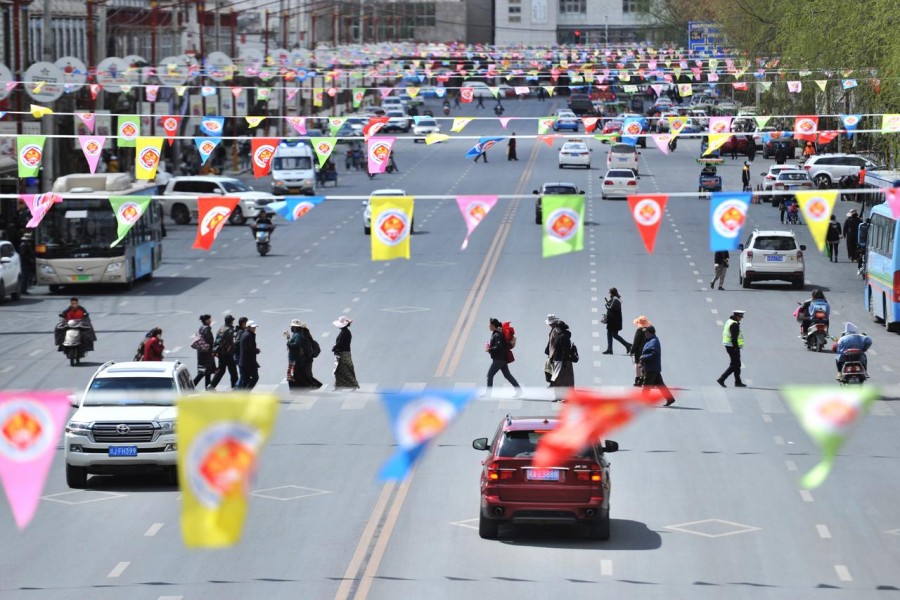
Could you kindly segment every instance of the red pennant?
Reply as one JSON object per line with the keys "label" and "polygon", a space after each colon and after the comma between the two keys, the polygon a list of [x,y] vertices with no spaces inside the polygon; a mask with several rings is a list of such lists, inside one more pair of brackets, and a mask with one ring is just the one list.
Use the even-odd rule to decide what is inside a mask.
{"label": "red pennant", "polygon": [[794,129],[795,138],[801,140],[814,142],[816,138],[816,133],[818,130],[818,121],[819,117],[815,115],[799,115],[795,118]]}
{"label": "red pennant", "polygon": [[99,92],[102,88],[102,85],[98,84],[90,84],[89,87],[92,100],[96,100],[97,96]]}
{"label": "red pennant", "polygon": [[629,391],[622,394],[606,394],[587,390],[573,389],[568,394],[560,415],[559,425],[553,430],[541,436],[533,461],[534,467],[547,468],[562,464],[592,444],[597,444],[609,433],[623,426],[632,420],[641,409],[658,404],[662,396],[658,389]]}
{"label": "red pennant", "polygon": [[468,87],[462,87],[460,90],[461,101],[464,103],[472,103],[474,96],[474,88]]}
{"label": "red pennant", "polygon": [[199,222],[197,235],[192,248],[206,250],[210,249],[219,233],[239,201],[237,197],[212,196],[214,197],[198,197]]}
{"label": "red pennant", "polygon": [[279,140],[278,138],[253,138],[251,141],[251,161],[255,178],[265,177],[269,173],[271,165]]}
{"label": "red pennant", "polygon": [[371,117],[368,122],[363,128],[363,133],[366,140],[370,137],[378,133],[389,121],[389,117]]}
{"label": "red pennant", "polygon": [[818,143],[823,144],[831,143],[830,142],[840,135],[840,131],[822,131],[818,133]]}
{"label": "red pennant", "polygon": [[629,195],[627,199],[633,217],[648,253],[653,253],[656,238],[662,219],[669,194],[647,194],[645,195]]}
{"label": "red pennant", "polygon": [[884,190],[886,201],[892,213],[893,218],[896,219],[900,218],[900,188],[890,188]]}
{"label": "red pennant", "polygon": [[161,116],[159,122],[162,127],[168,139],[169,146],[172,146],[176,135],[178,134],[180,123],[182,116]]}

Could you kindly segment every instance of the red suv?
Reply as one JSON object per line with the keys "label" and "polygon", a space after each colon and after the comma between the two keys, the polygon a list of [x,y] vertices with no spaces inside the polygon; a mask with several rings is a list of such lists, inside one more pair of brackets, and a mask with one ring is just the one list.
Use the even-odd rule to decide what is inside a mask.
{"label": "red suv", "polygon": [[486,539],[497,539],[501,523],[580,523],[587,526],[588,537],[606,541],[610,534],[609,499],[610,486],[609,465],[603,455],[618,450],[618,444],[610,440],[587,447],[578,455],[552,468],[540,469],[532,466],[532,460],[541,436],[558,426],[558,417],[506,417],[501,423],[492,441],[482,437],[473,441],[473,448],[488,451],[490,455],[482,462],[479,536]]}

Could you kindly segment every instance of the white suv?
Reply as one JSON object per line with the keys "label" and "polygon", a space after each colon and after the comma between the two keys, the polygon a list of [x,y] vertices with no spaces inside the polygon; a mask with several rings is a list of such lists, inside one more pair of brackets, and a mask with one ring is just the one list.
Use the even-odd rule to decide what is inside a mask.
{"label": "white suv", "polygon": [[13,300],[18,300],[24,288],[24,284],[21,272],[21,263],[20,258],[11,242],[7,241],[0,241],[0,305],[4,302],[8,293]]}
{"label": "white suv", "polygon": [[221,176],[182,176],[170,179],[163,192],[162,205],[164,210],[178,225],[185,225],[198,217],[198,197],[203,196],[221,196],[238,197],[240,201],[228,219],[230,224],[243,225],[248,218],[255,218],[266,205],[277,199],[271,194],[254,190],[239,179]]}
{"label": "white suv", "polygon": [[803,289],[805,282],[805,268],[803,253],[806,249],[805,245],[798,245],[793,231],[754,230],[748,238],[746,244],[741,244],[739,281],[744,288],[750,288],[752,282],[772,280],[788,281],[798,289]]}
{"label": "white suv", "polygon": [[143,362],[110,362],[101,366],[91,378],[84,393],[75,406],[77,410],[66,426],[64,440],[67,484],[74,489],[86,487],[88,473],[110,473],[145,468],[165,470],[169,484],[177,483],[176,413],[175,400],[177,396],[193,392],[194,388],[188,368],[181,361]]}
{"label": "white suv", "polygon": [[837,183],[841,177],[858,174],[862,167],[869,171],[881,168],[869,160],[859,155],[834,153],[814,155],[808,158],[803,164],[802,168],[807,171],[810,177],[820,189],[826,189]]}

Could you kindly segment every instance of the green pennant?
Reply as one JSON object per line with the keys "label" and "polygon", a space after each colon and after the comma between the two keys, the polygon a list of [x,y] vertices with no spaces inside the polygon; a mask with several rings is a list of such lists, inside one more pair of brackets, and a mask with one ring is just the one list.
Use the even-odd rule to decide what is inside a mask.
{"label": "green pennant", "polygon": [[146,211],[152,200],[152,196],[111,196],[109,200],[115,215],[117,223],[117,238],[109,247],[113,247],[120,243],[130,230],[137,222]]}
{"label": "green pennant", "polygon": [[330,117],[328,123],[329,121],[329,135],[333,137],[340,130],[347,118],[348,117]]}
{"label": "green pennant", "polygon": [[849,437],[852,429],[865,415],[879,395],[877,388],[865,386],[844,387],[810,386],[796,386],[783,389],[783,393],[792,411],[805,431],[819,447],[822,453],[822,460],[801,479],[801,486],[807,489],[816,488],[824,482],[828,475],[838,452]]}
{"label": "green pennant", "polygon": [[332,153],[337,143],[337,137],[312,137],[310,140],[318,158],[318,166],[321,168],[325,162]]}
{"label": "green pennant", "polygon": [[545,195],[541,199],[543,238],[543,254],[544,258],[583,250],[584,204],[584,195]]}
{"label": "green pennant", "polygon": [[46,136],[24,135],[16,137],[18,164],[18,175],[20,178],[29,177],[36,177],[40,169],[43,156],[43,150]]}
{"label": "green pennant", "polygon": [[141,135],[140,126],[140,117],[136,115],[119,115],[117,125],[117,147],[135,147],[137,138]]}

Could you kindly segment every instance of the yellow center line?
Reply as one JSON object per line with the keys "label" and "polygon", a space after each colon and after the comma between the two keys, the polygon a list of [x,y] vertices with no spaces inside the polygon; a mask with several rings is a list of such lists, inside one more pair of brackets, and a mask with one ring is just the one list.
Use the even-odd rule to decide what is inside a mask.
{"label": "yellow center line", "polygon": [[345,572],[335,596],[335,600],[349,600],[357,576],[375,533],[377,526],[381,521],[395,484],[390,482],[384,485],[368,522],[365,527],[355,551]]}

